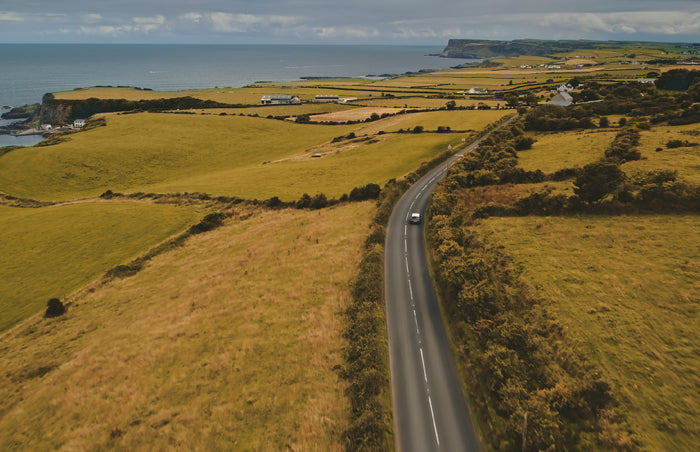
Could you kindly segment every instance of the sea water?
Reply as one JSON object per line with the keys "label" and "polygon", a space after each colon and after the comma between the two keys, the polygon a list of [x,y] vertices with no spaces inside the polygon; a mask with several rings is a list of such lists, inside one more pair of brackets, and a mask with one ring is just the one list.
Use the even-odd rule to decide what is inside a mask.
{"label": "sea water", "polygon": [[0,106],[17,106],[39,102],[45,93],[95,86],[130,86],[167,91],[201,88],[228,87],[241,87],[257,81],[293,81],[305,77],[360,77],[369,75],[398,74],[426,69],[443,69],[460,64],[468,60],[440,58],[432,55],[439,54],[444,48],[431,46],[303,45],[130,45],[0,44]]}

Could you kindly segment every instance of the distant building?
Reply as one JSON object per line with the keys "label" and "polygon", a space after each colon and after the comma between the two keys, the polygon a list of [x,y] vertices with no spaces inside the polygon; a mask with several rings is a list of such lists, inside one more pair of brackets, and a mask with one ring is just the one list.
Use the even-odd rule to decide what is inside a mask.
{"label": "distant building", "polygon": [[41,124],[40,126],[40,130],[43,131],[50,131],[52,129],[52,125],[50,124]]}
{"label": "distant building", "polygon": [[341,100],[340,99],[338,95],[316,95],[314,99],[314,102],[321,103],[337,103]]}
{"label": "distant building", "polygon": [[479,95],[489,94],[487,93],[489,92],[485,89],[480,88],[476,87],[472,87],[468,92],[468,94]]}
{"label": "distant building", "polygon": [[338,102],[342,104],[346,104],[345,103],[357,101],[357,98],[355,97],[350,97],[348,98],[340,98]]}
{"label": "distant building", "polygon": [[557,90],[559,92],[569,92],[574,91],[574,87],[570,84],[566,84],[558,87]]}
{"label": "distant building", "polygon": [[565,107],[570,105],[573,103],[573,99],[571,95],[566,92],[559,92],[551,98],[546,104],[561,106]]}
{"label": "distant building", "polygon": [[86,124],[86,119],[76,119],[75,121],[74,119],[73,126],[75,128],[83,128]]}
{"label": "distant building", "polygon": [[302,102],[299,97],[295,95],[288,95],[278,94],[276,95],[265,95],[261,97],[260,105],[269,105],[292,104],[298,104]]}
{"label": "distant building", "polygon": [[641,77],[637,79],[637,82],[645,84],[651,84],[653,83],[658,79],[654,78],[647,78]]}

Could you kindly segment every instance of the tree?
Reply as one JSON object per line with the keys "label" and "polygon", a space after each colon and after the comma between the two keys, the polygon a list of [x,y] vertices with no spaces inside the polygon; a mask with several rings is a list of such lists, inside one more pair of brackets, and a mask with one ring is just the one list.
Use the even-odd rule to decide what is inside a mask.
{"label": "tree", "polygon": [[603,162],[596,162],[584,166],[580,174],[576,178],[574,182],[575,187],[574,192],[579,198],[588,203],[598,202],[615,191],[624,180],[625,176],[619,166],[613,163]]}
{"label": "tree", "polygon": [[600,118],[599,125],[600,128],[606,128],[610,125],[608,117],[604,116]]}
{"label": "tree", "polygon": [[310,123],[310,116],[307,114],[300,114],[302,115],[298,115],[295,120],[296,123]]}
{"label": "tree", "polygon": [[446,102],[446,106],[447,110],[454,110],[456,107],[456,102],[453,100],[449,100],[451,101]]}
{"label": "tree", "polygon": [[49,318],[53,317],[57,317],[65,313],[65,307],[61,301],[57,298],[50,298],[47,303],[47,308],[45,312],[45,317]]}

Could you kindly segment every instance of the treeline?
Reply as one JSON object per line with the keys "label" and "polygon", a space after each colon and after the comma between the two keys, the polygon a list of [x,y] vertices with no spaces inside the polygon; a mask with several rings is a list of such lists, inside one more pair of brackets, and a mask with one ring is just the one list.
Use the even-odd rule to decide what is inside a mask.
{"label": "treeline", "polygon": [[338,199],[334,198],[328,199],[325,194],[321,193],[311,196],[305,193],[296,201],[283,201],[276,196],[265,200],[254,199],[250,200],[233,196],[213,196],[206,193],[195,192],[191,193],[148,193],[140,192],[125,194],[108,190],[99,195],[104,199],[120,198],[143,199],[150,199],[156,202],[177,204],[197,202],[210,202],[233,205],[243,203],[255,206],[262,206],[272,209],[292,208],[316,210],[347,202],[356,202],[377,199],[381,190],[380,186],[374,183],[370,183],[364,186],[353,188],[349,194],[344,194]]}
{"label": "treeline", "polygon": [[[539,172],[516,172],[517,156],[515,145],[523,136],[521,127],[514,125],[496,132],[477,149],[454,165],[433,195],[428,236],[434,255],[434,272],[457,349],[461,354],[466,379],[476,383],[468,387],[469,395],[491,448],[498,450],[589,450],[593,449],[634,450],[635,446],[624,420],[616,414],[614,397],[600,371],[572,346],[560,326],[550,317],[520,277],[519,271],[498,247],[481,241],[471,227],[474,218],[495,214],[550,214],[569,208],[569,198],[563,195],[534,194],[520,200],[511,206],[487,205],[468,212],[460,203],[459,190],[475,186],[510,183],[515,173],[527,183],[553,177]],[[575,195],[576,206],[585,208],[589,203]],[[635,143],[624,131],[619,143]],[[618,171],[617,163],[604,162]],[[569,173],[561,172],[570,177],[578,177]]]}
{"label": "treeline", "polygon": [[573,347],[562,328],[549,315],[521,278],[513,263],[497,247],[481,241],[472,230],[470,216],[458,206],[446,187],[442,186],[434,195],[428,236],[434,255],[435,277],[466,378],[470,383],[466,389],[491,449],[505,451],[536,450],[634,450],[635,446],[625,423],[614,411],[615,401],[608,382],[603,378],[600,371]]}
{"label": "treeline", "polygon": [[106,99],[90,98],[82,100],[56,100],[52,94],[46,94],[42,101],[42,108],[49,110],[63,110],[69,112],[66,119],[71,121],[75,119],[86,118],[98,113],[125,112],[160,111],[186,109],[229,108],[241,106],[221,103],[215,101],[198,99],[190,96],[132,101],[124,99]]}
{"label": "treeline", "polygon": [[635,119],[637,123],[681,125],[700,122],[700,71],[690,71],[682,69],[665,72],[659,77],[655,84],[636,82],[623,82],[604,84],[592,79],[572,79],[569,84],[582,87],[571,92],[575,105],[564,107],[552,105],[541,105],[529,110],[525,120],[525,129],[535,131],[558,131],[580,129],[590,129],[598,127],[609,127],[608,123],[597,125],[594,119],[608,115],[628,115]]}
{"label": "treeline", "polygon": [[518,200],[511,205],[487,203],[475,209],[473,213],[474,217],[578,214],[583,213],[604,213],[608,214],[642,212],[666,213],[671,212],[700,212],[700,186],[679,180],[675,171],[658,170],[640,174],[630,178],[619,168],[622,163],[642,158],[638,148],[640,137],[639,129],[632,127],[622,128],[605,151],[605,159],[579,168],[566,168],[547,175],[538,170],[528,171],[517,167],[517,146],[523,139],[522,131],[517,125],[496,132],[475,151],[467,155],[451,168],[443,182],[453,193],[460,189],[493,185],[531,183],[574,179],[574,195],[554,194],[550,191],[531,194]]}

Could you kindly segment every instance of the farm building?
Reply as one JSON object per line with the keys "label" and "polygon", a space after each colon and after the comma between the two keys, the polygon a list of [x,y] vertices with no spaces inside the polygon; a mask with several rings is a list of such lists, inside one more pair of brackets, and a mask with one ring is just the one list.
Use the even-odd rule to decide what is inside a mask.
{"label": "farm building", "polygon": [[340,99],[338,95],[316,95],[314,99],[314,102],[321,103],[338,103]]}
{"label": "farm building", "polygon": [[568,106],[573,103],[573,99],[571,95],[566,92],[559,92],[551,98],[547,103],[550,105],[564,106],[564,107]]}
{"label": "farm building", "polygon": [[86,124],[86,119],[76,119],[75,121],[74,119],[73,126],[75,128],[81,128],[85,126]]}
{"label": "farm building", "polygon": [[279,94],[277,95],[265,95],[261,97],[260,105],[269,105],[292,104],[298,104],[302,102],[299,97],[295,95],[285,95]]}

